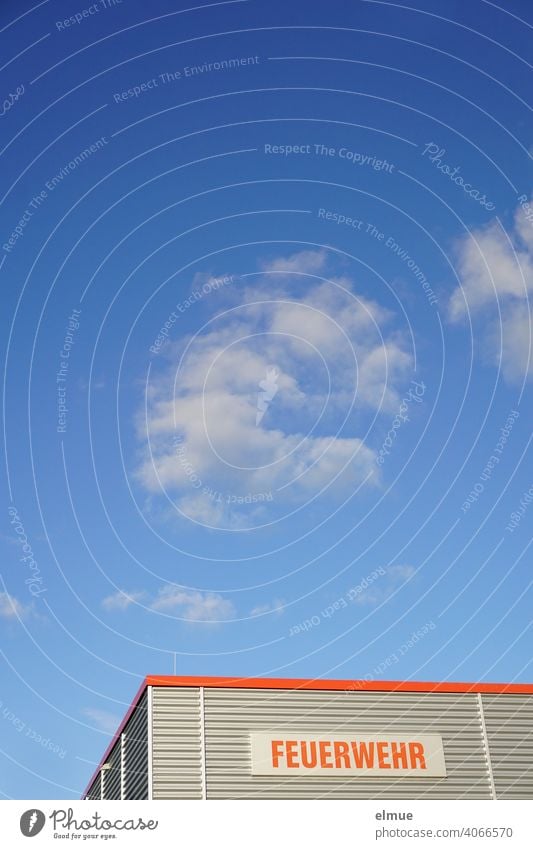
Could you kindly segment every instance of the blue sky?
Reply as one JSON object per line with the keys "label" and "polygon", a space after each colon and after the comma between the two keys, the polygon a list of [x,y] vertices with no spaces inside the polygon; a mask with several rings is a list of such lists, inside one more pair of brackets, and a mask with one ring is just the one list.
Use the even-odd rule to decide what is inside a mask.
{"label": "blue sky", "polygon": [[533,286],[533,228],[530,96],[531,13],[528,2],[419,2],[416,6],[371,2],[201,4],[191,10],[170,0],[105,4],[2,2],[1,262],[5,432],[1,587],[0,792],[3,798],[77,798],[145,674],[165,674],[531,682],[531,352],[529,295]]}

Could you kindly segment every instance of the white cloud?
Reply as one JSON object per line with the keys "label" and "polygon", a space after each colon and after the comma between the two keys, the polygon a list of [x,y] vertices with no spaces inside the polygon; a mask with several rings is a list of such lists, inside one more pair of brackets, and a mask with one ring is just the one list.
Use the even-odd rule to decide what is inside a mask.
{"label": "white cloud", "polygon": [[115,610],[125,610],[133,603],[140,600],[145,596],[144,592],[131,592],[119,591],[106,597],[102,601],[102,605],[105,609],[110,611]]}
{"label": "white cloud", "polygon": [[396,583],[406,582],[413,578],[416,573],[416,567],[409,565],[395,565],[390,567],[386,570],[390,581]]}
{"label": "white cloud", "polygon": [[172,585],[165,585],[150,605],[153,610],[170,611],[175,611],[180,617],[190,621],[207,622],[215,622],[230,619],[235,615],[235,609],[232,602],[215,593],[202,593],[198,591],[184,591]]}
{"label": "white cloud", "polygon": [[416,567],[409,565],[395,565],[385,569],[386,574],[382,576],[367,588],[354,597],[354,603],[362,605],[377,605],[382,603],[392,596],[401,586],[411,580],[416,573]]}
{"label": "white cloud", "polygon": [[115,732],[119,726],[121,721],[121,717],[110,712],[100,709],[87,707],[82,710],[83,714],[93,722],[100,729],[111,734]]}
{"label": "white cloud", "polygon": [[254,617],[264,615],[269,613],[273,613],[277,615],[283,615],[285,608],[285,601],[281,599],[276,599],[261,605],[258,605],[251,609],[249,616]]}
{"label": "white cloud", "polygon": [[231,618],[235,615],[235,608],[232,602],[215,593],[183,590],[171,584],[164,584],[155,595],[144,591],[129,592],[121,591],[106,597],[102,601],[102,606],[109,611],[125,611],[133,602],[143,600],[147,607],[155,611],[175,612],[182,618],[191,621],[200,621],[204,622],[225,620]]}
{"label": "white cloud", "polygon": [[[517,236],[530,253],[530,257],[533,250],[533,221],[526,216],[526,212],[520,205],[515,212],[514,221]],[[531,211],[531,205],[533,201],[533,196],[529,201],[529,208]],[[528,213],[531,217],[531,212]]]}
{"label": "white cloud", "polygon": [[30,612],[30,606],[25,606],[13,596],[5,592],[0,592],[0,618],[8,619],[23,618]]}
{"label": "white cloud", "polygon": [[482,342],[493,365],[501,363],[505,377],[510,380],[519,380],[526,374],[533,375],[533,365],[531,359],[531,311],[529,301],[533,292],[533,225],[526,218],[520,206],[516,211],[513,225],[507,233],[496,220],[474,231],[458,243],[457,254],[459,276],[461,283],[452,293],[449,304],[450,319],[454,322],[465,321],[468,311],[473,319],[475,331],[481,334]]}
{"label": "white cloud", "polygon": [[[143,447],[135,476],[149,496],[166,495],[182,514],[198,522],[219,527],[249,527],[290,506],[301,505],[322,491],[338,500],[376,474],[375,453],[360,439],[356,424],[364,414],[397,409],[400,390],[413,363],[398,334],[390,329],[392,315],[374,302],[354,294],[353,282],[346,277],[330,277],[327,281],[299,280],[280,274],[273,287],[271,275],[263,273],[253,286],[218,293],[219,298],[228,298],[228,311],[221,310],[201,334],[166,349],[168,358],[155,368],[147,397],[147,423],[144,402],[137,418],[137,435]],[[325,271],[325,252],[306,251],[263,264],[263,271]],[[265,391],[265,382],[275,369],[275,391]]]}
{"label": "white cloud", "polygon": [[286,273],[317,274],[325,269],[327,257],[325,251],[313,250],[306,250],[297,252],[287,257],[281,257],[266,261],[262,263],[262,270],[266,272]]}

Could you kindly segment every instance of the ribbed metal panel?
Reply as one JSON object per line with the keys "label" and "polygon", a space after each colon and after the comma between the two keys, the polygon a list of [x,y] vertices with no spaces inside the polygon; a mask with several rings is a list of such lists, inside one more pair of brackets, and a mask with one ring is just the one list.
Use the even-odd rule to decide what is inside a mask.
{"label": "ribbed metal panel", "polygon": [[148,799],[148,739],[147,692],[145,692],[139,702],[128,721],[123,731],[124,739],[124,770],[125,798],[132,800]]}
{"label": "ribbed metal panel", "polygon": [[497,799],[533,799],[533,695],[501,695],[493,696],[483,694],[482,701]]}
{"label": "ribbed metal panel", "polygon": [[[379,799],[489,799],[490,788],[476,694],[303,691],[206,688],[204,692],[207,782],[207,799],[263,798],[316,799],[320,798]],[[292,731],[323,734],[389,733],[436,733],[442,735],[447,769],[447,778],[376,778],[251,776],[250,771],[249,735],[251,731],[280,733]],[[155,688],[159,698],[165,700],[168,712],[182,688]],[[166,789],[172,793],[158,798],[182,797],[169,782]]]}
{"label": "ribbed metal panel", "polygon": [[92,800],[99,800],[101,797],[101,781],[100,772],[99,772],[92,785],[86,797],[87,799]]}
{"label": "ribbed metal panel", "polygon": [[200,702],[200,688],[153,687],[152,721],[153,725],[152,757],[153,769],[153,799],[202,799],[202,792]]}
{"label": "ribbed metal panel", "polygon": [[121,757],[120,738],[111,751],[107,759],[106,763],[110,764],[110,769],[105,770],[104,785],[104,793],[105,799],[120,799],[121,783]]}

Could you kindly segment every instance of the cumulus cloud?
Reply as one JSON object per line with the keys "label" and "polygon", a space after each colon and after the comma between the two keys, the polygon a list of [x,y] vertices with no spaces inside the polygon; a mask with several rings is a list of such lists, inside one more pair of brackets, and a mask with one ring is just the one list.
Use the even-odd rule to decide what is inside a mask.
{"label": "cumulus cloud", "polygon": [[107,611],[120,610],[125,610],[134,602],[142,600],[145,595],[145,593],[141,591],[133,592],[126,592],[121,590],[102,599],[102,605]]}
{"label": "cumulus cloud", "polygon": [[190,621],[203,622],[215,622],[230,619],[235,615],[235,607],[231,601],[215,593],[204,593],[197,591],[185,591],[173,585],[166,585],[159,592],[155,599],[151,602],[150,607],[155,611],[176,612],[182,618]]}
{"label": "cumulus cloud", "polygon": [[299,251],[286,257],[280,257],[261,262],[261,269],[266,272],[283,273],[316,274],[324,270],[326,266],[327,256],[325,251],[313,250],[308,250],[304,251]]}
{"label": "cumulus cloud", "polygon": [[385,574],[367,588],[354,597],[354,603],[361,605],[365,605],[376,606],[382,603],[392,596],[401,586],[411,580],[416,573],[416,567],[409,565],[400,565],[389,566],[385,570]]}
{"label": "cumulus cloud", "polygon": [[5,592],[0,592],[0,618],[9,619],[17,619],[24,618],[30,611],[30,607],[24,605],[17,599],[13,596]]}
{"label": "cumulus cloud", "polygon": [[273,613],[279,616],[284,613],[285,605],[285,601],[282,599],[276,599],[271,602],[256,606],[252,608],[249,615],[252,617],[261,616],[269,613]]}
{"label": "cumulus cloud", "polygon": [[109,612],[123,612],[132,604],[137,601],[142,601],[145,606],[151,610],[177,614],[181,618],[189,621],[208,622],[222,621],[232,618],[235,614],[235,607],[231,601],[216,593],[184,590],[172,584],[164,584],[157,592],[137,591],[133,592],[119,591],[102,599],[102,606]]}
{"label": "cumulus cloud", "polygon": [[96,725],[100,729],[111,734],[113,734],[120,725],[121,717],[110,712],[95,708],[87,707],[83,709],[82,713]]}
{"label": "cumulus cloud", "polygon": [[393,315],[373,301],[356,293],[353,281],[343,275],[318,279],[312,275],[325,274],[327,259],[324,251],[305,251],[264,262],[255,284],[217,292],[217,298],[226,299],[227,309],[220,311],[196,336],[184,339],[176,346],[167,346],[167,357],[154,362],[153,377],[136,423],[141,451],[135,477],[149,496],[165,495],[182,515],[209,526],[247,527],[291,506],[297,506],[326,491],[329,498],[339,500],[376,475],[375,452],[362,439],[359,430],[362,415],[393,411],[399,404],[399,393],[412,366],[412,358],[392,323]]}
{"label": "cumulus cloud", "polygon": [[510,380],[518,380],[533,373],[531,354],[531,313],[530,300],[533,290],[533,223],[527,219],[523,208],[519,206],[515,213],[513,225],[507,233],[497,221],[492,221],[487,226],[474,230],[457,244],[457,262],[461,285],[454,290],[449,301],[449,315],[452,322],[465,321],[469,312],[473,320],[475,332],[480,331],[489,357],[494,364],[501,362],[505,377]]}

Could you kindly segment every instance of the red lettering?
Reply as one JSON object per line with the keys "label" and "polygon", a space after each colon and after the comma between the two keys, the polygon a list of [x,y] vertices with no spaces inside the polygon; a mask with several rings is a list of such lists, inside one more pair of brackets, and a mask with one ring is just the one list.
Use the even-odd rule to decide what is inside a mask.
{"label": "red lettering", "polygon": [[331,756],[331,743],[324,741],[320,741],[319,744],[320,760],[320,764],[322,768],[332,768],[333,764],[327,759]]}
{"label": "red lettering", "polygon": [[271,740],[272,760],[272,766],[275,768],[279,767],[279,760],[283,755],[283,741],[277,740]]}
{"label": "red lettering", "polygon": [[391,767],[390,763],[385,761],[385,758],[388,758],[389,755],[388,750],[388,742],[377,742],[377,752],[378,764],[379,768],[386,769],[390,769]]}
{"label": "red lettering", "polygon": [[355,767],[358,769],[367,768],[373,768],[374,762],[374,742],[366,743],[358,743],[353,740],[351,744]]}
{"label": "red lettering", "polygon": [[297,754],[298,742],[293,740],[286,741],[287,763],[287,768],[299,768],[299,763],[297,759]]}
{"label": "red lettering", "polygon": [[349,752],[349,745],[345,742],[334,742],[333,746],[334,750],[335,768],[341,768],[340,760],[343,759],[343,765],[346,769],[350,767]]}
{"label": "red lettering", "polygon": [[[317,765],[317,746],[316,741],[301,741],[301,752],[302,766],[306,768],[315,768]],[[310,753],[308,756],[308,747]]]}
{"label": "red lettering", "polygon": [[422,744],[418,742],[413,742],[409,744],[411,767],[412,769],[416,769],[420,764],[420,768],[425,770],[426,766],[424,754],[424,748]]}
{"label": "red lettering", "polygon": [[392,741],[391,745],[392,753],[392,764],[394,769],[408,769],[408,762],[407,751],[405,742],[397,743]]}

